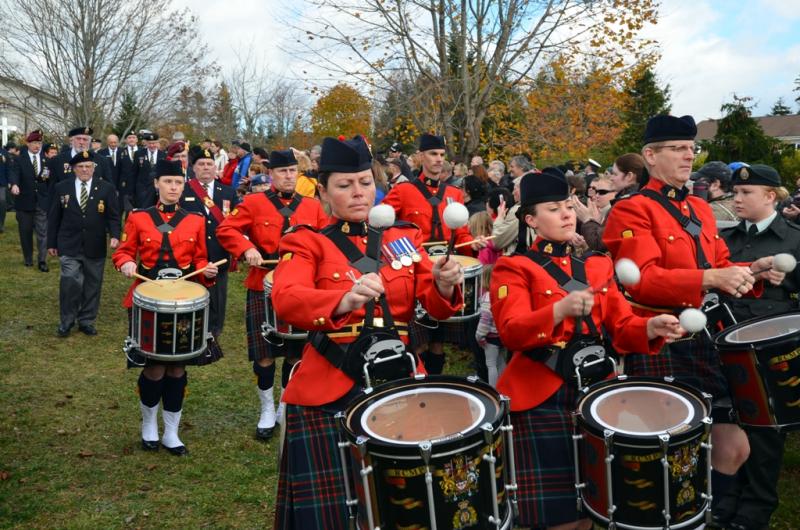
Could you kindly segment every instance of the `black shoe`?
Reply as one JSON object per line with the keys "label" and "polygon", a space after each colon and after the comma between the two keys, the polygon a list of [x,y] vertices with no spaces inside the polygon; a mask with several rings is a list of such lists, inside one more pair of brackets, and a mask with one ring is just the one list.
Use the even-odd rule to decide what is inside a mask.
{"label": "black shoe", "polygon": [[90,324],[86,324],[88,325],[79,325],[78,327],[79,331],[87,335],[92,336],[97,335],[97,332],[94,326]]}
{"label": "black shoe", "polygon": [[255,436],[257,440],[263,441],[267,441],[271,439],[274,433],[275,427],[274,426],[269,428],[257,428]]}
{"label": "black shoe", "polygon": [[49,268],[46,262],[40,262],[38,265],[39,270],[42,272],[49,272]]}
{"label": "black shoe", "polygon": [[761,525],[761,524],[754,523],[748,519],[741,516],[737,516],[730,521],[727,525],[727,530],[768,530],[769,526],[768,524]]}
{"label": "black shoe", "polygon": [[157,441],[149,441],[142,439],[141,441],[142,445],[142,449],[145,451],[154,452],[159,450],[159,442]]}
{"label": "black shoe", "polygon": [[170,453],[175,456],[186,456],[189,452],[187,448],[183,445],[178,446],[171,448],[166,446],[162,443],[161,445]]}
{"label": "black shoe", "polygon": [[727,528],[729,523],[733,518],[735,514],[724,512],[715,511],[712,515],[710,523],[706,525],[706,528],[723,530]]}
{"label": "black shoe", "polygon": [[24,264],[25,267],[31,267],[33,266],[32,262],[28,261],[25,261]]}
{"label": "black shoe", "polygon": [[71,326],[66,327],[64,326],[59,326],[57,330],[57,335],[62,338],[63,338],[67,337],[70,333],[71,329]]}

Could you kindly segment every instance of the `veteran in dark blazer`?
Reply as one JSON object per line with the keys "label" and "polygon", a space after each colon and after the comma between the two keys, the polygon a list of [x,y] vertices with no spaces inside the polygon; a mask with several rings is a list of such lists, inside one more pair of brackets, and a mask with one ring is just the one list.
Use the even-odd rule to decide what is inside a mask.
{"label": "veteran in dark blazer", "polygon": [[38,253],[37,257],[39,270],[48,272],[46,243],[47,215],[52,176],[46,164],[46,160],[42,151],[42,134],[39,129],[29,133],[26,139],[26,146],[21,149],[19,155],[11,162],[9,175],[10,191],[13,196],[21,247],[25,266],[33,266],[33,236],[36,235]]}
{"label": "veteran in dark blazer", "polygon": [[[47,162],[52,177],[50,182],[51,190],[55,184],[64,180],[73,180],[72,167],[70,163],[71,159],[83,151],[90,151],[91,136],[94,130],[90,127],[79,126],[69,131],[69,146]],[[106,158],[100,157],[95,157],[93,162],[97,165],[94,171],[94,177],[105,180],[116,186],[110,162]]]}
{"label": "veteran in dark blazer", "polygon": [[135,157],[133,170],[134,174],[134,206],[138,208],[147,208],[156,204],[157,194],[154,185],[156,163],[160,160],[166,160],[167,157],[165,152],[159,149],[159,136],[155,133],[145,133],[142,137],[147,146],[138,150]]}
{"label": "veteran in dark blazer", "polygon": [[224,250],[217,239],[216,230],[220,222],[235,208],[239,201],[238,196],[233,188],[222,184],[215,179],[216,171],[213,155],[210,151],[198,146],[190,151],[189,156],[194,178],[188,180],[180,201],[180,206],[190,212],[197,212],[204,216],[206,224],[206,242],[209,263],[225,259],[229,262],[220,266],[214,285],[208,288],[210,294],[209,329],[215,337],[220,335],[224,326],[227,295],[228,272],[231,261],[230,253]]}
{"label": "veteran in dark blazer", "polygon": [[48,219],[48,252],[53,256],[59,256],[61,269],[60,290],[60,324],[57,331],[58,336],[67,337],[76,321],[80,331],[87,335],[96,335],[95,322],[98,312],[107,248],[106,237],[110,237],[109,245],[112,249],[118,247],[120,235],[120,220],[117,194],[113,185],[95,176],[95,155],[87,150],[79,153],[69,161],[75,178],[59,182],[54,186]]}
{"label": "veteran in dark blazer", "polygon": [[125,133],[124,137],[125,145],[119,148],[119,174],[117,186],[120,203],[120,211],[128,212],[133,209],[135,201],[136,163],[136,155],[139,150],[138,141],[138,136],[134,130],[130,130]]}

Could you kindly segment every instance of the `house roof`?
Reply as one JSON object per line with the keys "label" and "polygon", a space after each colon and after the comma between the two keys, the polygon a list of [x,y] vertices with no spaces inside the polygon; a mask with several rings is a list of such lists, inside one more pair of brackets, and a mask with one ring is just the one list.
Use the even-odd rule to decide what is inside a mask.
{"label": "house roof", "polygon": [[[772,116],[754,117],[764,131],[766,135],[783,140],[795,140],[800,138],[800,115],[786,115],[784,116]],[[712,140],[716,134],[719,120],[708,119],[702,121],[697,124],[698,131],[696,140]]]}

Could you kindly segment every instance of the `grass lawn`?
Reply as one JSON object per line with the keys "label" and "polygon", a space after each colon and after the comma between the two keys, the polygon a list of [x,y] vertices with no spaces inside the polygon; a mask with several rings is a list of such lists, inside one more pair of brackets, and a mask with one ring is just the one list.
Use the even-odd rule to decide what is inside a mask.
{"label": "grass lawn", "polygon": [[[58,312],[58,261],[51,258],[49,274],[23,266],[13,212],[0,241],[0,374],[0,528],[271,528],[277,477],[277,438],[266,445],[252,438],[259,407],[252,372],[246,360],[243,273],[232,274],[229,283],[228,320],[220,342],[227,357],[211,366],[189,369],[189,392],[185,403],[181,437],[192,453],[188,458],[174,458],[163,450],[153,455],[139,450],[140,416],[135,388],[139,370],[126,370],[121,345],[127,331],[126,312],[119,304],[129,284],[108,262],[96,338],[74,332],[68,339],[57,338]],[[800,529],[800,437],[791,435],[781,482],[782,505],[774,519],[774,529]],[[469,359],[465,354],[457,354],[450,372],[466,374]]]}

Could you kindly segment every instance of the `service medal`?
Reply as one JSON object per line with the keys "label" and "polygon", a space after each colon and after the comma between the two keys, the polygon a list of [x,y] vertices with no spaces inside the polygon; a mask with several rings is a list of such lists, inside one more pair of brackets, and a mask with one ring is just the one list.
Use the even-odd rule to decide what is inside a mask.
{"label": "service medal", "polygon": [[105,209],[104,201],[102,200],[100,200],[97,206],[97,209],[98,213],[104,213]]}
{"label": "service medal", "polygon": [[213,208],[214,204],[213,200],[210,197],[206,196],[203,200],[206,207],[210,209]]}
{"label": "service medal", "polygon": [[402,265],[408,267],[412,265],[413,261],[411,256],[407,255],[403,255],[402,257],[401,255],[400,261]]}
{"label": "service medal", "polygon": [[223,209],[223,214],[227,216],[230,211],[230,200],[223,200],[222,202],[223,206],[222,211]]}

